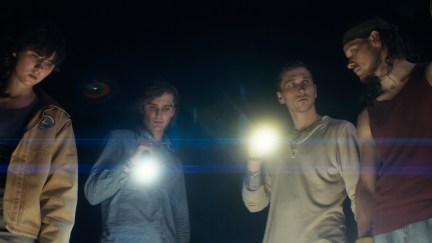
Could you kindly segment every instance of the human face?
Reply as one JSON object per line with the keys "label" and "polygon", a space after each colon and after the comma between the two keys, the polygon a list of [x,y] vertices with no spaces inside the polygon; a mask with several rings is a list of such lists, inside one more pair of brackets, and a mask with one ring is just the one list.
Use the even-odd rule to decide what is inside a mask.
{"label": "human face", "polygon": [[175,113],[175,109],[174,98],[172,94],[166,92],[162,94],[162,95],[152,99],[145,100],[141,105],[141,112],[144,117],[144,123],[147,129],[156,137],[160,137],[163,133],[170,122]]}
{"label": "human face", "polygon": [[285,71],[281,76],[280,90],[277,94],[279,102],[286,105],[288,109],[291,113],[302,113],[310,111],[315,108],[314,104],[317,96],[316,87],[313,80],[312,76],[309,70],[304,67],[298,67]]}
{"label": "human face", "polygon": [[54,70],[55,66],[53,62],[54,56],[55,58],[55,53],[49,57],[43,57],[37,54],[37,52],[30,49],[26,49],[24,50],[13,54],[16,58],[16,63],[14,71],[12,73],[11,78],[19,81],[23,85],[31,87],[39,83],[47,77]]}
{"label": "human face", "polygon": [[355,73],[363,83],[366,81],[368,77],[378,75],[377,71],[381,62],[380,61],[380,57],[381,51],[380,47],[378,47],[371,41],[371,37],[366,39],[362,39],[358,38],[347,43],[344,47],[344,51],[345,55],[348,59],[348,63],[347,67]]}

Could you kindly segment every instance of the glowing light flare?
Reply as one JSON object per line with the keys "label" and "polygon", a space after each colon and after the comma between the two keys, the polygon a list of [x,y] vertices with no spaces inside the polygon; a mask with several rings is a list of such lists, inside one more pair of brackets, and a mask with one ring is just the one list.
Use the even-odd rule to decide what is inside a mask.
{"label": "glowing light flare", "polygon": [[160,163],[153,157],[151,156],[145,156],[132,168],[131,177],[134,182],[141,185],[149,185],[153,184],[158,181],[162,171]]}
{"label": "glowing light flare", "polygon": [[264,156],[269,154],[275,150],[279,143],[279,137],[277,132],[275,128],[267,126],[256,128],[249,139],[249,154],[254,156],[252,157],[259,157]]}

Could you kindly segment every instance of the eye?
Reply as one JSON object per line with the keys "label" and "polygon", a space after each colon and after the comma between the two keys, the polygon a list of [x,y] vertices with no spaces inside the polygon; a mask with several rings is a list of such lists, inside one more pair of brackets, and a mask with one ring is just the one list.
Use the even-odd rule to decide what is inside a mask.
{"label": "eye", "polygon": [[156,109],[157,108],[153,105],[147,105],[147,109],[152,110],[152,111]]}
{"label": "eye", "polygon": [[45,62],[44,61],[43,66],[45,69],[50,69],[54,68],[55,65],[53,63],[49,62]]}
{"label": "eye", "polygon": [[305,80],[302,81],[302,84],[305,86],[309,86],[311,84],[310,80],[305,79]]}
{"label": "eye", "polygon": [[350,51],[351,55],[352,55],[356,54],[357,50],[357,48],[352,47],[351,49],[350,47]]}
{"label": "eye", "polygon": [[30,57],[32,60],[32,61],[37,62],[39,60],[39,56],[37,54],[33,53],[32,54],[31,52]]}
{"label": "eye", "polygon": [[171,107],[163,107],[162,111],[163,109],[163,112],[171,112],[173,108]]}
{"label": "eye", "polygon": [[290,88],[295,88],[297,86],[295,82],[290,82],[286,85]]}

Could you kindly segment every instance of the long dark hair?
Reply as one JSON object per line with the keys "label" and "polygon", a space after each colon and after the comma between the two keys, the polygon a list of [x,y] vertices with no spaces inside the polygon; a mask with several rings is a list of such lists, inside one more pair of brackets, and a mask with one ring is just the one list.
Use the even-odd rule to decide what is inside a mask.
{"label": "long dark hair", "polygon": [[[369,37],[370,33],[375,30],[375,31],[379,32],[382,46],[387,49],[387,55],[384,60],[388,68],[386,73],[389,74],[393,69],[394,61],[397,59],[406,59],[412,61],[418,61],[418,56],[413,51],[411,44],[405,36],[400,32],[399,27],[386,21],[379,17],[374,17],[355,25],[344,34],[343,45],[347,44],[348,42],[357,38],[365,39]],[[361,94],[360,101],[360,105],[370,105],[376,97],[382,93],[382,90],[379,78],[374,76],[366,77],[367,81]]]}
{"label": "long dark hair", "polygon": [[56,71],[58,71],[58,67],[64,60],[66,56],[66,44],[62,34],[56,26],[47,23],[45,24],[41,24],[36,27],[34,26],[28,26],[15,37],[11,35],[7,36],[2,50],[0,54],[0,86],[10,77],[11,73],[14,68],[16,63],[16,59],[12,54],[28,49],[35,51],[40,56],[48,57],[55,54],[53,62],[56,66]]}

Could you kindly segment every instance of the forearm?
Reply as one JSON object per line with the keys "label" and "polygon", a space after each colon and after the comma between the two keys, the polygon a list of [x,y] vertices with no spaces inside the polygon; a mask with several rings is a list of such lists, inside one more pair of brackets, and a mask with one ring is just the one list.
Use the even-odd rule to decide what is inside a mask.
{"label": "forearm", "polygon": [[105,170],[101,172],[95,172],[90,175],[86,182],[84,189],[85,195],[88,200],[90,204],[94,205],[98,204],[114,195],[121,188],[123,183],[127,180],[127,175],[122,168],[118,168],[110,170]]}
{"label": "forearm", "polygon": [[371,236],[372,216],[372,210],[374,205],[373,200],[373,193],[369,191],[360,180],[356,188],[356,194],[355,198],[356,206],[356,214],[358,233],[358,238],[362,237]]}
{"label": "forearm", "polygon": [[252,171],[254,172],[249,171],[247,172],[246,177],[244,181],[245,185],[246,188],[251,191],[255,191],[261,187],[263,186],[262,174],[260,170],[258,171]]}
{"label": "forearm", "polygon": [[245,177],[242,191],[242,195],[244,203],[248,210],[252,212],[257,212],[263,209],[268,206],[269,202],[269,193],[268,189],[264,186],[264,175],[260,167],[253,164],[250,161],[248,164],[248,170]]}

